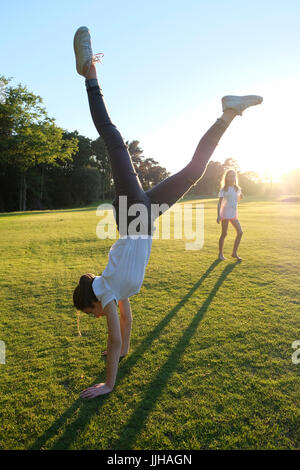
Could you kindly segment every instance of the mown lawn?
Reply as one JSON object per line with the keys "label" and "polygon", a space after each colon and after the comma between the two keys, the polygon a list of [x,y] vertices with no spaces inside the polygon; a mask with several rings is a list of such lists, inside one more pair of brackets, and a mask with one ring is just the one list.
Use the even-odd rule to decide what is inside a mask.
{"label": "mown lawn", "polygon": [[112,394],[89,401],[79,399],[80,390],[105,379],[105,362],[99,355],[106,346],[106,319],[93,319],[83,314],[81,322],[82,338],[77,335],[76,318],[72,305],[72,293],[80,275],[86,272],[100,273],[105,266],[111,241],[98,239],[95,233],[98,220],[94,207],[81,209],[0,215],[1,278],[0,299],[0,339],[6,343],[6,365],[0,365],[1,414],[0,449],[300,449],[300,366],[292,363],[292,342],[300,338],[299,286],[300,218],[300,203],[245,199],[240,205],[240,219],[244,232],[240,253],[244,259],[240,265],[229,258],[234,236],[232,227],[225,244],[228,261],[216,262],[217,244],[220,228],[216,223],[216,200],[205,200],[205,243],[200,251],[186,251],[184,240],[155,240],[142,291],[131,299],[134,318],[131,352],[120,364],[117,385]]}

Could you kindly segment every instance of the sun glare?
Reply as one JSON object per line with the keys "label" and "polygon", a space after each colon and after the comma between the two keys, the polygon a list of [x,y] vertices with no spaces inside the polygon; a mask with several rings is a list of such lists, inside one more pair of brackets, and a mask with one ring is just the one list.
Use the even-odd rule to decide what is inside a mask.
{"label": "sun glare", "polygon": [[[257,93],[264,97],[263,103],[256,109],[250,109],[245,112],[242,118],[238,117],[223,137],[213,156],[213,160],[222,162],[227,158],[235,158],[239,163],[242,171],[255,171],[264,179],[279,181],[283,174],[296,168],[300,168],[299,153],[299,119],[297,115],[300,107],[299,81],[295,78],[289,78],[278,81],[259,84],[255,83],[249,93]],[[154,157],[172,173],[178,171],[193,153],[200,137],[214,121],[220,112],[220,100],[218,99],[207,103],[203,106],[168,124],[156,132],[141,139],[145,154]],[[247,90],[235,90],[234,94],[247,94]]]}

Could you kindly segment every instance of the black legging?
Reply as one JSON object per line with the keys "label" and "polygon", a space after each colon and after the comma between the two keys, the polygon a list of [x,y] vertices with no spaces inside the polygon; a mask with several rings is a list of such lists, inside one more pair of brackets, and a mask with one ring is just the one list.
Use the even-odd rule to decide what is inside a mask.
{"label": "black legging", "polygon": [[[148,233],[152,234],[151,208],[151,204],[166,204],[170,207],[175,203],[200,179],[204,172],[208,162],[222,135],[228,127],[228,123],[222,119],[218,119],[214,125],[209,129],[199,142],[193,157],[189,164],[181,171],[167,178],[149,190],[145,192],[135,171],[130,155],[121,135],[114,124],[110,120],[97,79],[86,80],[86,86],[88,94],[90,109],[94,124],[105,144],[109,154],[116,193],[116,197],[113,203],[116,211],[116,220],[119,231],[119,196],[127,196],[127,209],[133,204],[140,203],[145,205],[148,211]],[[135,219],[136,216],[128,216],[128,224]],[[120,235],[127,235],[121,230]]]}

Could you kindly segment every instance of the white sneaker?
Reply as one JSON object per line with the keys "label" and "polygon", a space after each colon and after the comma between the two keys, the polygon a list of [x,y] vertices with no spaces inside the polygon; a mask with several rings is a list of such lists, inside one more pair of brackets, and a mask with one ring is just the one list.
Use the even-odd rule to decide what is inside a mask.
{"label": "white sneaker", "polygon": [[222,99],[222,108],[224,112],[227,109],[234,109],[237,113],[238,115],[242,115],[242,112],[249,107],[252,106],[258,105],[262,103],[263,99],[262,97],[254,95],[240,96],[234,96],[228,95],[230,96],[224,96]]}
{"label": "white sneaker", "polygon": [[75,34],[73,43],[76,60],[76,66],[77,72],[81,75],[85,77],[88,75],[91,65],[96,62],[100,62],[104,54],[99,54],[93,55],[91,43],[91,38],[90,33],[88,27],[83,26],[78,28]]}

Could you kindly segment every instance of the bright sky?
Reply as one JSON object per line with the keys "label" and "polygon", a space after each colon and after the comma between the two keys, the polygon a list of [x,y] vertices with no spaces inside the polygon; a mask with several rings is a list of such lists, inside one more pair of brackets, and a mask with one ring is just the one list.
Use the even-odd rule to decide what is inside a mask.
{"label": "bright sky", "polygon": [[173,174],[189,161],[201,136],[221,113],[220,98],[226,94],[258,94],[264,96],[263,105],[246,111],[242,118],[237,118],[219,145],[212,159],[222,161],[229,157],[237,159],[243,171],[270,171],[275,175],[299,166],[300,59],[299,55],[300,33],[300,0],[154,0],[148,1],[126,0],[44,0],[16,0],[1,3],[0,53],[1,73],[8,77],[14,77],[13,84],[21,83],[43,98],[49,115],[55,118],[58,125],[71,131],[76,129],[82,134],[94,139],[98,136],[90,117],[83,79],[76,73],[73,49],[73,35],[78,26],[87,25],[92,35],[94,53],[102,52],[106,55],[98,70],[101,84],[112,119],[126,140],[139,140],[145,156],[155,158]]}

